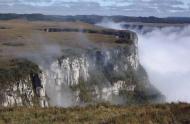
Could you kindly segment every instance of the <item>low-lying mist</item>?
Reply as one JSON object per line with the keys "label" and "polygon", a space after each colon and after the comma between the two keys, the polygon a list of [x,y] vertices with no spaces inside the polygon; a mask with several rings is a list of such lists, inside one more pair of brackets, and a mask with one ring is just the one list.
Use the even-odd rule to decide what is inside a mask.
{"label": "low-lying mist", "polygon": [[[149,76],[151,83],[155,86],[166,96],[167,102],[179,102],[177,101],[186,102],[190,102],[190,90],[189,92],[190,86],[190,26],[188,26],[184,28],[176,27],[168,27],[160,29],[156,28],[153,30],[149,32],[145,33],[140,33],[143,31],[140,31],[132,29],[134,31],[138,34],[139,44],[139,52],[141,64],[144,66]],[[125,29],[122,27],[123,23],[116,23],[109,21],[111,22],[102,22],[96,25],[117,29]]]}
{"label": "low-lying mist", "polygon": [[40,34],[31,34],[31,37],[27,38],[32,40],[30,40],[30,45],[27,46],[28,51],[22,50],[24,51],[15,52],[15,50],[12,54],[18,58],[22,58],[27,59],[35,63],[41,67],[43,69],[49,68],[50,64],[54,61],[59,57],[62,55],[62,49],[64,49],[60,46],[61,45],[52,41],[49,41],[48,38],[47,38]]}

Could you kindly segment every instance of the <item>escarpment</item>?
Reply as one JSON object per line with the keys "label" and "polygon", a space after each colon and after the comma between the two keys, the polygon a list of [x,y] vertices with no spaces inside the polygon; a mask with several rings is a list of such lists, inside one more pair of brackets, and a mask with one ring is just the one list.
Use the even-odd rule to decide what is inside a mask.
{"label": "escarpment", "polygon": [[[46,106],[60,106],[64,107],[80,105],[94,104],[104,102],[109,102],[113,104],[127,105],[128,104],[141,104],[151,102],[159,102],[164,99],[160,92],[150,84],[148,77],[144,69],[139,62],[137,41],[138,39],[135,33],[128,31],[122,31],[106,29],[102,29],[98,27],[87,24],[74,24],[66,23],[60,24],[44,23],[45,26],[39,28],[42,22],[34,22],[29,25],[28,23],[21,28],[16,26],[12,26],[14,30],[18,30],[23,33],[19,33],[19,38],[15,33],[15,39],[18,38],[20,42],[24,41],[25,45],[19,47],[9,46],[9,49],[15,49],[19,51],[17,56],[12,58],[17,58],[14,64],[15,66],[0,70],[0,81],[1,87],[0,92],[1,102],[1,106],[31,106],[38,105],[43,107]],[[59,54],[55,54],[55,51],[59,48],[53,49],[49,47],[53,44],[59,45],[60,50]],[[30,41],[26,39],[31,32],[36,35],[33,37],[29,37]],[[45,39],[45,45],[41,43],[42,37]],[[47,49],[41,49],[48,44]],[[5,52],[7,49],[3,48],[1,52]],[[16,56],[12,54],[8,56]],[[47,58],[50,61],[46,61]],[[32,53],[38,53],[36,54],[31,54]]]}
{"label": "escarpment", "polygon": [[35,82],[32,81],[32,77],[31,74],[36,74],[40,73],[40,69],[39,69],[38,65],[35,64],[29,61],[22,59],[18,59],[14,60],[11,60],[12,67],[7,69],[0,69],[0,87],[1,85],[0,92],[0,102],[1,106],[9,107],[10,106],[29,106],[38,105],[42,106],[44,105],[40,104],[36,93],[36,89],[34,86]]}

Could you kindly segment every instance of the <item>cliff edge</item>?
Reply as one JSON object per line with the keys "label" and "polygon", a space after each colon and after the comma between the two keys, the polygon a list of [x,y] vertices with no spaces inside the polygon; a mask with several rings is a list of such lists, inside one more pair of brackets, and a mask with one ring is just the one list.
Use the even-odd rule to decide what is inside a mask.
{"label": "cliff edge", "polygon": [[158,90],[150,83],[146,72],[139,61],[138,52],[138,39],[136,34],[130,31],[106,29],[89,24],[78,22],[44,22],[38,21],[34,22],[19,20],[11,20],[9,21],[1,21],[0,24],[8,28],[0,29],[1,40],[0,59],[0,85],[2,86],[0,90],[1,106],[31,106],[38,105],[43,107],[48,106],[60,106],[65,107],[72,106],[94,104],[104,102],[123,105],[132,104],[138,104],[159,102],[163,102],[164,98]]}

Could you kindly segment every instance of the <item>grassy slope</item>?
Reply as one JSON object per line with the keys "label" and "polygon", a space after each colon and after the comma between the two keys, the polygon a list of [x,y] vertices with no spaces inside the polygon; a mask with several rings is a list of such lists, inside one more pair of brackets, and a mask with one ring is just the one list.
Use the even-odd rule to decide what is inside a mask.
{"label": "grassy slope", "polygon": [[43,29],[52,27],[57,28],[68,28],[85,29],[98,30],[102,30],[102,28],[89,24],[81,22],[55,22],[37,21],[15,20],[11,20],[7,21],[0,21],[0,27],[5,27],[0,29],[0,88],[0,93],[9,86],[11,82],[14,82],[25,78],[30,75],[31,71],[36,73],[39,71],[37,66],[33,63],[25,60],[20,60],[16,58],[21,57],[28,57],[28,55],[32,56],[33,54],[41,56],[44,56],[44,51],[48,56],[49,52],[49,48],[52,46],[56,47],[52,50],[56,50],[57,46],[60,52],[63,48],[68,47],[73,47],[82,48],[90,46],[88,45],[93,45],[97,43],[103,43],[114,44],[116,39],[115,37],[110,35],[96,34],[85,33],[73,32],[47,32],[43,31]]}
{"label": "grassy slope", "polygon": [[0,109],[0,124],[6,124],[4,123],[11,124],[9,123],[18,124],[54,124],[64,123],[67,124],[79,123],[84,124],[84,123],[95,124],[190,124],[190,105],[184,103],[181,103],[177,104],[154,105],[132,106],[126,107],[112,106],[107,104],[92,106],[90,106],[82,108],[78,107],[72,108],[20,108],[6,108]]}
{"label": "grassy slope", "polygon": [[63,28],[67,28],[88,29],[97,30],[101,30],[104,28],[99,27],[89,24],[81,22],[53,22],[37,21],[31,22],[33,21],[17,20],[10,20],[8,21],[0,21],[0,26],[4,27],[4,29],[0,29],[0,68],[6,68],[10,66],[9,60],[13,59],[19,55],[25,53],[40,52],[40,51],[44,45],[57,45],[62,47],[62,48],[66,46],[73,47],[82,47],[82,48],[95,43],[109,43],[107,44],[112,45],[116,42],[116,37],[110,35],[96,34],[82,33],[84,34],[77,32],[55,32],[51,33],[42,31],[40,31],[40,29],[44,29],[50,27]]}

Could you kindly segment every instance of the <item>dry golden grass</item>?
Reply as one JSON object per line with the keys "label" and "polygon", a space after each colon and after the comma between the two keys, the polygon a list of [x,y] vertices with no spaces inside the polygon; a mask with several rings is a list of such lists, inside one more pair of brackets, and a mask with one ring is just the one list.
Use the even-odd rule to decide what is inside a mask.
{"label": "dry golden grass", "polygon": [[10,20],[8,21],[0,21],[0,25],[1,27],[5,27],[5,29],[0,29],[0,68],[7,67],[8,64],[9,66],[9,61],[14,58],[19,54],[28,52],[28,53],[40,50],[43,45],[48,45],[48,44],[52,45],[57,45],[61,47],[69,46],[70,47],[79,47],[83,48],[88,46],[89,45],[97,44],[98,43],[105,44],[105,43],[111,46],[113,45],[116,39],[115,37],[110,35],[96,34],[85,33],[75,32],[45,32],[40,30],[40,29],[51,28],[49,27],[59,28],[63,28],[82,29],[101,30],[104,28],[99,27],[89,24],[81,22],[55,22],[37,21],[15,20]]}
{"label": "dry golden grass", "polygon": [[66,108],[34,108],[36,107],[30,108],[4,108],[0,109],[0,124],[56,124],[190,124],[190,104],[180,103],[178,104],[174,104],[154,105],[132,106],[124,107],[118,106],[114,106],[107,104],[101,104],[93,106],[82,107]]}

